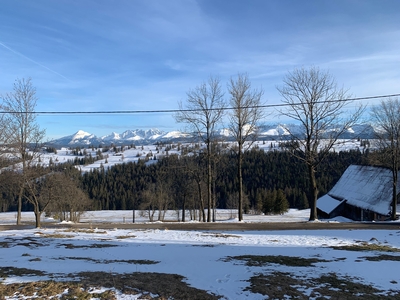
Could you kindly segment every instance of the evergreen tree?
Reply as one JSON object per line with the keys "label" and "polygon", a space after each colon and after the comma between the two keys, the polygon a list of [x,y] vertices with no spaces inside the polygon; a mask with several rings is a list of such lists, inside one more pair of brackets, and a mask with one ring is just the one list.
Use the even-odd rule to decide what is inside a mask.
{"label": "evergreen tree", "polygon": [[276,195],[276,197],[274,205],[274,213],[277,214],[281,214],[287,212],[289,208],[289,204],[284,193],[281,189],[278,189]]}

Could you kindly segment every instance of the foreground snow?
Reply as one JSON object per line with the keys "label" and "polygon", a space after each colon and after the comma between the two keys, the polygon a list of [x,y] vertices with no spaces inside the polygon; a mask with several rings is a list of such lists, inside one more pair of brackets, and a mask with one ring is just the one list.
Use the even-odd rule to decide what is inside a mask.
{"label": "foreground snow", "polygon": [[[83,271],[100,271],[110,273],[154,272],[184,275],[188,284],[196,288],[204,290],[223,296],[227,299],[264,299],[265,296],[245,291],[251,277],[259,273],[284,272],[307,278],[313,278],[333,272],[340,277],[350,277],[357,281],[385,291],[400,289],[400,282],[398,272],[400,262],[382,260],[375,262],[367,260],[365,256],[372,256],[382,253],[338,250],[331,248],[337,246],[367,244],[384,245],[400,249],[400,230],[322,230],[225,232],[207,231],[143,230],[117,230],[69,231],[61,229],[50,229],[9,230],[0,232],[0,244],[12,242],[12,247],[1,247],[0,263],[1,267],[13,267],[40,270],[63,278],[63,274],[77,273]],[[294,256],[304,258],[319,258],[321,262],[317,262],[310,273],[310,267],[294,267],[276,264],[265,266],[249,266],[236,261],[226,261],[224,258],[240,255],[271,255]],[[104,219],[112,217],[117,221],[122,219],[118,212],[93,212],[88,215],[86,220]],[[9,276],[2,282],[7,283],[51,279],[47,276],[35,277]],[[281,216],[281,220],[306,219],[308,211],[292,211],[285,216]],[[120,263],[125,260],[151,260],[159,263],[153,264],[138,264]],[[138,299],[137,296],[129,296],[120,294],[118,299]],[[8,223],[5,216],[11,214],[0,214],[1,223]],[[106,247],[89,247],[94,244],[102,244]],[[31,241],[36,241],[45,240],[40,246]],[[273,217],[263,217],[268,219],[273,221]]]}

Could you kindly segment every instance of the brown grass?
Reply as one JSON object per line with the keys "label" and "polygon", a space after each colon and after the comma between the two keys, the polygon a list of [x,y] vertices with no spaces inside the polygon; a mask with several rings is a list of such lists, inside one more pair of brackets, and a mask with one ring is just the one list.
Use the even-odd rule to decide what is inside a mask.
{"label": "brown grass", "polygon": [[202,234],[202,236],[208,236],[218,238],[241,238],[241,236],[234,235],[230,234],[220,233],[204,233],[206,234]]}
{"label": "brown grass", "polygon": [[[63,294],[60,299],[64,300],[71,299],[90,299],[94,298],[98,299],[111,300],[116,299],[114,292],[109,290],[99,293],[91,293],[91,288],[85,289],[81,284],[74,282],[66,282],[44,281],[39,282],[17,283],[6,285],[0,283],[0,299],[4,299],[4,297],[9,296],[31,297],[37,299],[47,299],[58,295]],[[66,289],[68,293],[65,293]]]}
{"label": "brown grass", "polygon": [[400,256],[389,255],[385,254],[380,254],[382,255],[375,256],[359,257],[365,259],[369,261],[400,261]]}
{"label": "brown grass", "polygon": [[116,236],[116,239],[125,239],[134,238],[137,236],[131,235],[125,235],[123,236]]}
{"label": "brown grass", "polygon": [[230,256],[222,260],[225,261],[230,261],[235,260],[244,261],[247,266],[264,266],[270,264],[277,264],[295,267],[312,267],[315,263],[322,262],[326,262],[328,261],[315,258],[306,258],[286,256],[279,256],[281,255],[276,256],[264,255],[266,256],[258,255],[244,255],[240,256]]}
{"label": "brown grass", "polygon": [[84,285],[90,285],[98,283],[106,287],[114,287],[126,294],[136,294],[138,290],[150,292],[159,296],[155,299],[180,299],[207,300],[220,299],[220,297],[189,286],[183,282],[184,278],[183,276],[174,274],[152,273],[143,273],[139,272],[130,274],[112,274],[100,272],[83,272],[78,274],[80,282]]}
{"label": "brown grass", "polygon": [[355,251],[359,251],[363,252],[364,251],[369,251],[390,252],[400,252],[400,249],[384,245],[369,243],[365,242],[361,242],[360,244],[347,245],[341,246],[332,246],[330,247],[336,250]]}
{"label": "brown grass", "polygon": [[47,275],[45,272],[37,270],[24,268],[8,267],[0,267],[0,276],[1,278],[5,278],[12,275],[13,276],[43,276]]}
{"label": "brown grass", "polygon": [[174,274],[149,273],[116,274],[101,272],[84,272],[76,274],[69,274],[73,279],[67,282],[45,281],[25,283],[4,284],[0,284],[0,299],[11,296],[32,297],[36,296],[40,299],[46,299],[63,293],[67,290],[68,292],[61,297],[61,299],[90,299],[94,298],[108,300],[116,299],[115,294],[111,289],[100,293],[92,293],[94,289],[102,287],[109,288],[114,288],[126,294],[135,295],[141,293],[141,299],[161,299],[159,300],[176,299],[210,300],[220,299],[220,297],[189,286],[182,280],[186,279],[182,276]]}
{"label": "brown grass", "polygon": [[102,231],[91,229],[82,229],[74,228],[70,228],[63,231],[68,232],[80,233],[95,234],[107,234],[108,232],[104,230]]}
{"label": "brown grass", "polygon": [[[400,291],[389,291],[387,292],[381,291],[366,284],[358,283],[357,278],[343,277],[339,278],[336,274],[332,273],[316,278],[311,278],[297,277],[290,273],[278,272],[273,272],[269,274],[258,274],[250,278],[250,285],[246,290],[266,296],[270,299],[310,299],[308,298],[320,299],[380,299],[384,298],[389,299],[399,299],[400,295]],[[305,292],[311,290],[311,292]]]}
{"label": "brown grass", "polygon": [[159,263],[159,261],[147,260],[113,260],[95,259],[88,257],[59,257],[58,260],[76,260],[89,261],[95,263],[104,264],[117,263],[121,263],[146,265],[157,264]]}
{"label": "brown grass", "polygon": [[64,243],[62,244],[58,244],[58,246],[62,246],[68,249],[72,249],[87,248],[105,248],[118,247],[118,245],[112,244],[95,244],[79,245],[68,243]]}

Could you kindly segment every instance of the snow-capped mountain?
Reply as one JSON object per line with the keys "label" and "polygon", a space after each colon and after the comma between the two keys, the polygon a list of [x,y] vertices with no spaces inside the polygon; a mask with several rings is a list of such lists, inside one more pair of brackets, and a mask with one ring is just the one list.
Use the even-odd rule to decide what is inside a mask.
{"label": "snow-capped mountain", "polygon": [[[154,128],[146,130],[141,129],[131,130],[127,130],[122,133],[111,132],[111,134],[101,137],[97,137],[96,135],[80,130],[74,134],[49,142],[48,144],[59,146],[81,146],[94,145],[96,146],[101,144],[105,145],[116,144],[114,145],[129,144],[136,144],[140,145],[147,144],[153,144],[159,142],[184,142],[193,141],[194,134],[192,134],[176,131],[165,132]],[[263,140],[272,139],[272,140],[281,139],[286,139],[290,138],[289,132],[296,134],[301,132],[301,126],[292,124],[288,125],[279,124],[277,125],[266,125],[260,128],[259,138]],[[348,139],[358,137],[364,139],[373,138],[375,130],[371,125],[355,125],[346,132],[342,137]],[[227,129],[220,129],[217,134],[222,138],[229,140],[232,136],[231,132]]]}
{"label": "snow-capped mountain", "polygon": [[120,135],[123,140],[131,141],[150,140],[155,140],[162,136],[162,135],[166,133],[158,129],[152,129],[146,130],[138,129],[136,130],[127,130]]}
{"label": "snow-capped mountain", "polygon": [[82,130],[80,130],[74,134],[52,141],[49,144],[59,145],[64,146],[68,145],[69,146],[75,146],[88,145],[92,144],[93,145],[97,145],[100,143],[102,143],[102,139],[100,139],[93,134],[91,134]]}
{"label": "snow-capped mountain", "polygon": [[263,136],[282,136],[289,135],[289,131],[282,125],[278,125],[273,127],[265,126],[262,128],[261,129],[260,135]]}
{"label": "snow-capped mountain", "polygon": [[155,143],[158,141],[178,141],[182,139],[187,139],[191,135],[177,131],[165,132],[154,128],[152,129],[144,130],[140,129],[132,130],[127,130],[122,133],[111,132],[111,134],[100,137],[86,132],[82,130],[80,130],[74,134],[63,137],[49,142],[50,145],[75,147],[73,146],[101,145],[99,144],[108,145],[113,144],[117,145],[126,144],[148,144]]}
{"label": "snow-capped mountain", "polygon": [[[280,124],[276,125],[267,125],[260,128],[260,132],[259,136],[262,137],[271,138],[275,137],[280,139],[289,138],[293,135],[296,136],[302,136],[304,131],[300,125],[290,124]],[[374,138],[376,130],[371,125],[367,124],[357,124],[346,130],[342,135],[341,138],[346,139],[358,138],[365,139],[370,139]],[[336,131],[336,128],[331,128],[326,131],[327,137],[329,136],[329,132]]]}
{"label": "snow-capped mountain", "polygon": [[116,133],[117,132],[113,132],[110,134],[102,137],[101,139],[105,141],[109,141],[120,140],[121,138],[120,134]]}

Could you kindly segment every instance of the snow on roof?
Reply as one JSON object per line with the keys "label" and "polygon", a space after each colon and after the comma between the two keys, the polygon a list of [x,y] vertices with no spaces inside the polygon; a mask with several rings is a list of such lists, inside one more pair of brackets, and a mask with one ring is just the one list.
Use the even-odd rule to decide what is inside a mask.
{"label": "snow on roof", "polygon": [[350,165],[346,170],[340,179],[328,194],[334,198],[346,200],[348,204],[361,208],[370,210],[383,215],[390,214],[392,197],[392,175],[390,170],[385,168],[368,166]]}
{"label": "snow on roof", "polygon": [[338,200],[333,198],[327,194],[318,199],[317,204],[317,208],[322,211],[328,214],[329,214],[343,202],[346,200]]}

